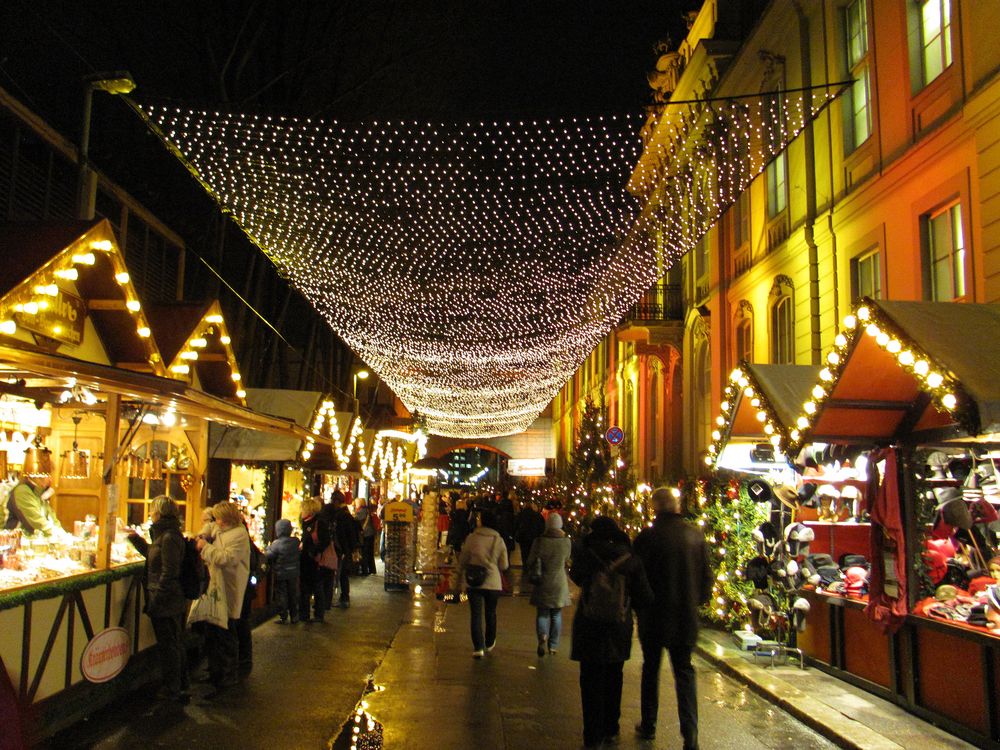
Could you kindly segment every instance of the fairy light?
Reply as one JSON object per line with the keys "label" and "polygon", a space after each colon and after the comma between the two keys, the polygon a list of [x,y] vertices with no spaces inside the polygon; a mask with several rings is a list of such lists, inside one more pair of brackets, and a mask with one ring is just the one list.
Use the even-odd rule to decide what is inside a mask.
{"label": "fairy light", "polygon": [[[342,123],[142,105],[143,116],[236,222],[409,408],[425,417],[429,432],[453,437],[485,437],[514,433],[528,426],[641,294],[699,240],[774,157],[836,94],[826,88],[799,94],[772,95],[702,107],[684,128],[673,114],[660,118],[656,143],[641,153],[638,116],[616,116],[524,122],[483,122],[452,125],[409,122]],[[642,210],[655,192],[655,211]],[[641,155],[645,166],[631,174]],[[694,137],[702,148],[687,148]]]}

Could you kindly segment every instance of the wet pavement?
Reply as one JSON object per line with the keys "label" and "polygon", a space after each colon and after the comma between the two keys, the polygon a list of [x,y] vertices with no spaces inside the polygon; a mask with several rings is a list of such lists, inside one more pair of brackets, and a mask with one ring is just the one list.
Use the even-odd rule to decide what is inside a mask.
{"label": "wet pavement", "polygon": [[[255,630],[255,669],[242,685],[213,702],[205,699],[202,685],[188,707],[166,708],[151,694],[137,695],[90,718],[46,744],[45,748],[333,748],[339,750],[461,748],[518,750],[540,746],[551,749],[580,747],[582,726],[577,664],[568,659],[571,612],[566,612],[564,640],[557,655],[538,658],[535,651],[534,610],[525,597],[502,597],[498,610],[499,634],[496,649],[481,660],[471,658],[468,605],[443,603],[433,596],[433,586],[412,593],[383,591],[381,576],[352,580],[352,608],[329,612],[326,624],[295,625],[265,624]],[[830,748],[836,746],[751,690],[697,658],[702,748],[771,748]],[[681,748],[669,667],[664,665],[658,738],[653,742],[637,740],[631,729],[639,717],[639,680],[641,661],[637,642],[625,670],[620,748]]]}

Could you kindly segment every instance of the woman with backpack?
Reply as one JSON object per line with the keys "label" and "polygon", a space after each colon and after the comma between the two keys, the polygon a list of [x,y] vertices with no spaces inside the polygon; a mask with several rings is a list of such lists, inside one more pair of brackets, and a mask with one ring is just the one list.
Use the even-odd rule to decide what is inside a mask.
{"label": "woman with backpack", "polygon": [[630,658],[633,627],[632,609],[644,607],[653,601],[653,595],[640,560],[632,555],[629,537],[609,517],[598,517],[592,522],[590,532],[574,552],[569,576],[582,590],[573,623],[571,660],[580,661],[580,683],[584,730],[584,747],[597,747],[606,741],[614,741],[618,738],[624,662]]}
{"label": "woman with backpack", "polygon": [[[497,632],[496,609],[502,586],[501,573],[509,567],[506,543],[496,529],[496,518],[492,510],[479,511],[477,525],[473,532],[466,538],[459,556],[458,579],[467,590],[471,617],[471,635],[474,649],[473,657],[478,659],[495,647]],[[483,629],[485,618],[485,636]]]}
{"label": "woman with backpack", "polygon": [[560,639],[562,620],[561,609],[570,604],[569,588],[565,569],[571,555],[571,543],[562,530],[562,517],[558,514],[551,514],[545,522],[545,532],[533,541],[524,567],[534,586],[529,602],[537,608],[536,633],[538,640],[537,653],[539,657],[556,653]]}
{"label": "woman with backpack", "polygon": [[331,543],[331,536],[328,527],[319,516],[321,501],[316,497],[302,500],[301,507],[301,515],[302,545],[300,559],[300,597],[299,614],[302,622],[309,622],[310,603],[312,602],[314,621],[322,623],[325,619],[325,612],[328,608],[319,562],[320,557]]}
{"label": "woman with backpack", "polygon": [[150,529],[151,543],[147,542],[135,532],[130,533],[129,540],[146,559],[147,598],[145,611],[150,618],[157,641],[165,698],[183,704],[189,701],[189,684],[186,661],[185,632],[185,617],[189,604],[182,589],[180,579],[186,544],[180,525],[178,505],[169,497],[162,495],[153,499],[150,505],[150,516],[152,523]]}

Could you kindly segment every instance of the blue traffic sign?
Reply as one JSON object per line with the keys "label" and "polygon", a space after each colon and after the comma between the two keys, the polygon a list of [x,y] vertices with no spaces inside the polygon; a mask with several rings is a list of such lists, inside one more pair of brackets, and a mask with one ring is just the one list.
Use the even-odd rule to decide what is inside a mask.
{"label": "blue traffic sign", "polygon": [[605,436],[608,442],[613,445],[617,445],[623,442],[624,438],[624,434],[621,428],[617,426],[612,426],[607,431]]}

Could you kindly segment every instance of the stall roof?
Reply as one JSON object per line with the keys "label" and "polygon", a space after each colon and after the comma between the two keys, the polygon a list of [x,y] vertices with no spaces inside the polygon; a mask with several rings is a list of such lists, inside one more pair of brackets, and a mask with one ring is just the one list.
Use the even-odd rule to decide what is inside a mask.
{"label": "stall roof", "polygon": [[[163,359],[148,331],[149,326],[109,221],[97,221],[73,221],[0,224],[0,256],[5,260],[0,266],[0,316],[6,325],[16,322],[17,331],[3,331],[8,337],[31,340],[27,333],[47,336],[50,349],[76,347],[93,361],[105,358],[117,368],[164,375]],[[98,357],[85,339],[86,322],[92,323],[104,352]],[[54,293],[43,293],[40,289],[52,289]],[[29,313],[33,305],[40,309]]]}
{"label": "stall roof", "polygon": [[[778,365],[741,362],[739,367],[733,371],[724,393],[723,409],[716,421],[717,429],[713,435],[714,441],[709,450],[709,456],[720,457],[727,444],[734,439],[770,442],[775,435],[783,446],[788,441],[804,402],[809,399],[818,378],[820,367],[809,365]],[[761,412],[765,415],[763,421],[758,417]]]}
{"label": "stall roof", "polygon": [[816,413],[808,418],[810,438],[826,442],[946,439],[1000,431],[1000,305],[930,302],[880,301],[864,299],[845,321],[845,331],[829,358],[831,378],[827,396],[816,401]]}
{"label": "stall roof", "polygon": [[[297,459],[304,439],[303,434],[296,437],[264,433],[257,431],[212,424],[209,435],[209,456],[216,458],[250,461],[293,461]],[[273,389],[247,389],[246,401],[248,406],[257,412],[276,416],[291,420],[307,432],[314,414],[323,397],[320,392]]]}
{"label": "stall roof", "polygon": [[154,335],[169,375],[193,383],[205,392],[246,405],[245,393],[228,329],[219,302],[214,300],[203,302],[181,302],[152,304],[147,310]]}
{"label": "stall roof", "polygon": [[0,343],[0,378],[7,382],[0,387],[0,392],[52,401],[72,382],[99,392],[116,392],[124,398],[162,407],[172,407],[188,416],[205,419],[215,423],[306,439],[311,436],[308,431],[291,420],[260,413],[199,391],[178,380],[134,372],[40,351],[18,340]]}

